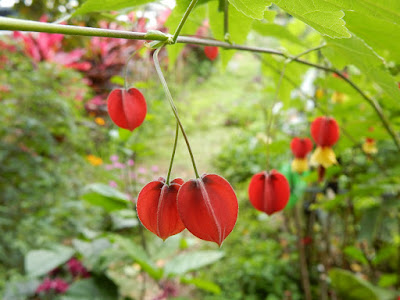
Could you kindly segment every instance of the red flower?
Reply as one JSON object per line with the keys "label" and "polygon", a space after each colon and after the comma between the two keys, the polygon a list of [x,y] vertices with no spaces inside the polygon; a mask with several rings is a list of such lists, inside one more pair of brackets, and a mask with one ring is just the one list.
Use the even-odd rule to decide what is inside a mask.
{"label": "red flower", "polygon": [[83,265],[79,260],[75,258],[71,258],[67,263],[67,266],[69,271],[73,277],[80,277],[85,278],[90,277],[90,275],[86,268]]}
{"label": "red flower", "polygon": [[204,52],[207,57],[212,61],[213,61],[218,57],[219,49],[218,47],[212,46],[205,46],[204,48]]}
{"label": "red flower", "polygon": [[311,127],[311,134],[314,140],[318,146],[323,147],[331,147],[338,141],[339,137],[339,127],[335,119],[328,117],[323,116],[317,118],[312,122]]}
{"label": "red flower", "polygon": [[238,205],[237,198],[233,189],[227,180],[218,175],[212,174],[204,174],[200,178],[190,180],[183,184],[179,191],[177,204],[180,217],[184,225],[192,234],[201,239],[214,242],[220,245],[233,229],[237,220],[238,210]]}
{"label": "red flower", "polygon": [[141,92],[134,88],[128,90],[116,89],[111,92],[108,97],[108,112],[113,122],[118,126],[125,129],[132,131],[143,123],[147,112],[147,107],[145,99]]}
{"label": "red flower", "polygon": [[138,216],[144,227],[158,236],[163,240],[184,230],[185,227],[180,219],[177,208],[177,195],[180,188],[184,182],[181,178],[174,179],[168,186],[165,182],[164,178],[160,177],[157,181],[153,181],[147,184],[140,192],[137,201],[137,210]]}
{"label": "red flower", "polygon": [[290,145],[293,155],[297,158],[305,158],[309,152],[313,150],[313,145],[312,141],[308,138],[300,138],[297,137],[293,138]]}
{"label": "red flower", "polygon": [[288,182],[285,176],[275,170],[273,170],[269,173],[265,171],[255,174],[252,178],[248,189],[249,197],[251,204],[258,210],[264,212],[269,215],[271,215],[276,212],[283,210],[287,204],[289,200],[290,194],[290,187]]}
{"label": "red flower", "polygon": [[49,279],[50,278],[45,278],[43,282],[37,287],[36,292],[38,294],[42,292],[44,292],[45,293],[51,291],[49,290],[53,290],[57,293],[64,293],[68,290],[69,286],[69,284],[65,281],[63,279],[57,278],[53,280]]}

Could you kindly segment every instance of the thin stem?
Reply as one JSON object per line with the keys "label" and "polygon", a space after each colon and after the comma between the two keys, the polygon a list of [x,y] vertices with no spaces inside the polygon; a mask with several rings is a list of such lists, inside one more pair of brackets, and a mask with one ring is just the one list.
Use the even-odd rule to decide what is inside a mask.
{"label": "thin stem", "polygon": [[[0,17],[0,30],[14,30],[39,32],[56,33],[83,36],[93,36],[119,38],[141,40],[150,40],[167,41],[170,36],[160,33],[156,35],[145,33],[106,29],[94,28],[78,26],[64,25],[23,20],[5,17]],[[291,60],[292,61],[332,73],[336,74],[340,77],[358,93],[362,96],[365,101],[372,107],[380,119],[384,127],[389,134],[400,152],[400,138],[387,119],[381,107],[377,101],[367,96],[354,82],[347,78],[338,70],[313,63],[297,58]],[[181,43],[208,46],[214,46],[226,49],[230,49],[253,52],[254,53],[263,53],[281,56],[287,58],[291,57],[281,51],[265,48],[231,44],[225,42],[209,39],[204,39],[200,38],[179,36],[175,42]]]}
{"label": "thin stem", "polygon": [[224,0],[224,40],[229,43],[230,39],[229,28],[229,2],[228,0]]}
{"label": "thin stem", "polygon": [[173,39],[173,43],[176,43],[179,35],[185,23],[191,12],[195,6],[197,4],[198,0],[192,0],[182,18],[174,34]]}
{"label": "thin stem", "polygon": [[160,47],[154,52],[153,57],[154,62],[157,74],[158,74],[160,80],[168,99],[172,110],[177,122],[178,123],[186,143],[191,160],[195,174],[196,178],[200,178],[199,174],[198,173],[195,161],[191,147],[187,136],[183,126],[181,122],[175,105],[171,94],[161,69],[158,58],[158,55],[162,47]]}
{"label": "thin stem", "polygon": [[127,60],[124,70],[124,86],[125,90],[128,90],[127,85],[127,71],[129,63],[129,62],[136,54],[140,49],[135,50],[132,54],[131,54]]}
{"label": "thin stem", "polygon": [[274,98],[272,102],[269,115],[269,119],[267,125],[266,134],[267,134],[266,155],[266,170],[268,171],[270,167],[270,146],[269,142],[270,142],[271,131],[273,120],[273,109],[277,101],[280,88],[284,74],[286,69],[287,63],[285,63],[280,74],[280,76],[276,89]]}
{"label": "thin stem", "polygon": [[168,173],[166,181],[166,184],[169,185],[170,181],[170,177],[172,168],[175,155],[177,146],[179,131],[179,126],[178,122],[176,122],[176,126],[175,139],[172,154],[169,167]]}

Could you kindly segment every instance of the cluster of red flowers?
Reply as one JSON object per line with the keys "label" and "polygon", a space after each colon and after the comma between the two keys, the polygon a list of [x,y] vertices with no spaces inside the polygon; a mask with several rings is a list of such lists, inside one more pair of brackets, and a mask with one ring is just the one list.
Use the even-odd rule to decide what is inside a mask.
{"label": "cluster of red flowers", "polygon": [[[69,288],[69,283],[65,280],[59,277],[55,277],[63,270],[60,267],[55,269],[48,273],[48,275],[36,289],[36,294],[47,294],[51,293],[62,294],[66,292]],[[75,258],[71,258],[66,264],[67,270],[71,277],[72,276],[73,280],[76,280],[80,278],[86,278],[90,277],[90,273],[88,271],[79,260]]]}

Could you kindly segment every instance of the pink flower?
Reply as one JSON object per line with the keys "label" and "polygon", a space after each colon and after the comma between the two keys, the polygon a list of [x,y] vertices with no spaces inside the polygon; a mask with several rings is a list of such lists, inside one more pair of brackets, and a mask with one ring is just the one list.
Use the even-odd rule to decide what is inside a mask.
{"label": "pink flower", "polygon": [[119,187],[118,186],[118,184],[114,181],[109,181],[109,186],[115,188]]}
{"label": "pink flower", "polygon": [[138,168],[138,173],[143,174],[144,174],[148,171],[143,167],[139,167],[141,168]]}
{"label": "pink flower", "polygon": [[42,292],[46,292],[50,290],[51,289],[51,285],[52,281],[48,278],[45,278],[41,284],[37,287],[36,292],[37,294]]}
{"label": "pink flower", "polygon": [[68,290],[69,286],[69,284],[65,281],[63,279],[57,278],[53,280],[49,279],[50,278],[45,278],[41,284],[37,287],[36,292],[38,294],[42,292],[46,293],[50,291],[50,290],[54,290],[57,293],[64,293]]}
{"label": "pink flower", "polygon": [[111,161],[114,162],[118,162],[119,158],[117,155],[112,155],[110,158]]}
{"label": "pink flower", "polygon": [[151,168],[151,170],[155,173],[157,173],[159,171],[159,167],[155,165],[154,164]]}
{"label": "pink flower", "polygon": [[122,163],[118,162],[114,162],[113,165],[114,168],[119,169],[124,169],[125,167],[126,166]]}
{"label": "pink flower", "polygon": [[71,258],[67,263],[68,269],[72,276],[77,277],[84,277],[82,278],[90,277],[90,275],[86,268],[83,265],[79,260],[75,258]]}
{"label": "pink flower", "polygon": [[133,166],[134,165],[134,161],[131,159],[129,159],[127,163],[128,166]]}

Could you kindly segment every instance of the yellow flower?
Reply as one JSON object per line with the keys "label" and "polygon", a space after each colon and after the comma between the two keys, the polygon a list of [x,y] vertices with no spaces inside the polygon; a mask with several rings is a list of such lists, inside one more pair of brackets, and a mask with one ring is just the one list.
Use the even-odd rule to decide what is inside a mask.
{"label": "yellow flower", "polygon": [[102,164],[103,162],[104,161],[100,158],[91,154],[90,154],[86,156],[86,158],[89,162],[91,164],[94,166],[98,166]]}
{"label": "yellow flower", "polygon": [[343,93],[338,92],[334,92],[332,96],[332,102],[335,103],[342,103],[346,101],[347,99],[347,95]]}
{"label": "yellow flower", "polygon": [[104,126],[105,125],[105,121],[104,119],[100,117],[96,117],[95,119],[95,123],[96,123],[101,126]]}
{"label": "yellow flower", "polygon": [[318,99],[322,99],[324,95],[324,90],[320,88],[318,88],[315,92],[315,97]]}
{"label": "yellow flower", "polygon": [[321,165],[325,168],[327,168],[337,163],[336,157],[334,151],[329,147],[317,147],[316,149],[311,156],[310,161],[311,165],[316,166]]}
{"label": "yellow flower", "polygon": [[308,170],[308,163],[306,158],[295,158],[292,162],[291,167],[294,172],[302,173]]}
{"label": "yellow flower", "polygon": [[363,151],[367,154],[375,154],[379,151],[378,150],[376,146],[376,142],[372,140],[366,140],[362,146]]}

